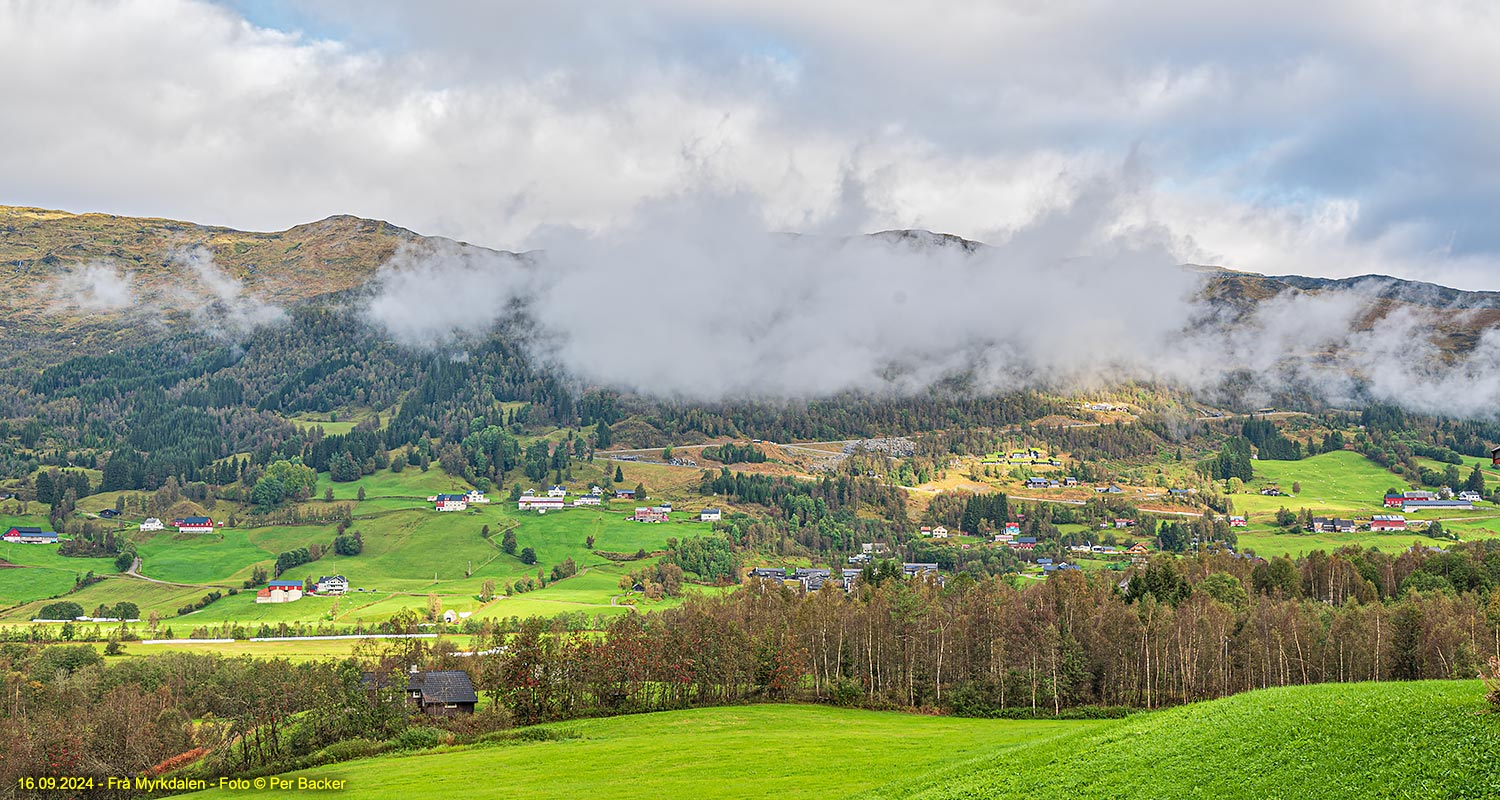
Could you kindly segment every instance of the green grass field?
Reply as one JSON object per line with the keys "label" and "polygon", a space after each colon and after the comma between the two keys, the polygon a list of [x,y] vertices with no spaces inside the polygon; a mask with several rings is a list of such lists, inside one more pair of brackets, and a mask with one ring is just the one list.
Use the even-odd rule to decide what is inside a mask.
{"label": "green grass field", "polygon": [[[350,795],[373,800],[405,798],[682,798],[843,797],[895,779],[1098,725],[1090,722],[1029,722],[962,719],[836,709],[816,706],[761,705],[662,713],[580,721],[551,726],[575,730],[581,738],[443,753],[369,759],[298,774],[347,777]],[[191,796],[207,798],[241,796],[229,793],[207,792]]]}
{"label": "green grass field", "polygon": [[[1246,484],[1246,494],[1232,496],[1237,510],[1254,514],[1274,513],[1281,506],[1295,510],[1302,507],[1343,514],[1376,513],[1381,508],[1384,492],[1390,487],[1405,488],[1404,482],[1358,453],[1349,450],[1322,454],[1297,461],[1279,461],[1267,460],[1254,462],[1255,479]],[[1276,484],[1284,492],[1291,493],[1294,483],[1300,483],[1302,491],[1295,497],[1263,496],[1257,493],[1263,487]]]}
{"label": "green grass field", "polygon": [[[1325,685],[1266,690],[1117,720],[1056,722],[957,719],[807,706],[769,705],[704,709],[579,721],[548,726],[575,731],[578,738],[364,759],[291,775],[345,778],[350,792],[364,798],[664,798],[838,797],[937,798],[1475,798],[1500,796],[1500,716],[1485,711],[1481,685],[1474,680],[1405,683]],[[211,790],[195,797],[231,797]]]}
{"label": "green grass field", "polygon": [[1266,690],[1124,719],[1016,750],[984,757],[871,793],[871,798],[1149,798],[1172,797],[1231,798],[1475,798],[1500,796],[1500,716],[1485,711],[1481,685],[1473,680],[1407,683],[1326,685]]}

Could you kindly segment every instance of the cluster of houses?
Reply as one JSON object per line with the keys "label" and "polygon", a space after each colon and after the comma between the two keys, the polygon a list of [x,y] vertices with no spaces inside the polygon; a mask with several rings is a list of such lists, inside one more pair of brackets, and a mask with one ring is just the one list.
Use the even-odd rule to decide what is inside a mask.
{"label": "cluster of houses", "polygon": [[1078,478],[1071,476],[1065,476],[1061,481],[1050,479],[1043,477],[1030,477],[1025,480],[1025,487],[1029,489],[1055,489],[1060,488],[1075,487],[1079,485]]}
{"label": "cluster of houses", "polygon": [[1344,533],[1354,533],[1357,529],[1357,524],[1352,520],[1336,518],[1314,517],[1308,530],[1312,532],[1327,533],[1331,532]]}
{"label": "cluster of houses", "polygon": [[[1479,493],[1471,491],[1463,491],[1446,498],[1437,493],[1419,490],[1397,493],[1387,493],[1383,499],[1383,505],[1388,508],[1398,508],[1406,512],[1429,510],[1472,510],[1475,502],[1480,502],[1484,498]],[[1446,492],[1451,495],[1451,491]]]}
{"label": "cluster of houses", "polygon": [[485,504],[491,502],[484,493],[475,489],[463,494],[451,493],[440,494],[428,497],[428,501],[434,503],[435,511],[444,512],[466,511],[470,505]]}
{"label": "cluster of houses", "polygon": [[670,503],[663,503],[656,506],[635,508],[634,514],[631,518],[633,521],[655,523],[667,522],[672,509]]}
{"label": "cluster of houses", "polygon": [[30,544],[58,544],[58,534],[54,532],[45,530],[39,527],[13,526],[7,530],[3,536],[4,542]]}
{"label": "cluster of houses", "polygon": [[[755,568],[750,570],[749,575],[779,586],[792,586],[810,592],[819,591],[829,580],[839,580],[838,585],[847,593],[852,593],[863,572],[862,568],[842,568],[836,579],[832,570],[827,568],[796,568],[790,571],[784,568]],[[902,575],[907,578],[923,576],[935,581],[941,586],[946,581],[938,571],[938,565],[933,562],[908,562],[902,564]]]}
{"label": "cluster of houses", "polygon": [[[255,603],[279,603],[294,602],[303,598],[306,594],[303,581],[295,580],[273,580],[257,592]],[[349,582],[343,575],[319,576],[312,594],[321,595],[343,595],[349,591]]]}

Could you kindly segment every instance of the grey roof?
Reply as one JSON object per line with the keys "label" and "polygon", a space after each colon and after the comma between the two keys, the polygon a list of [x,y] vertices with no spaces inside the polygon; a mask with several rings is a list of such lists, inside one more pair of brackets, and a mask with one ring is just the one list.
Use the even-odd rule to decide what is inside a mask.
{"label": "grey roof", "polygon": [[468,674],[459,670],[421,672],[410,675],[407,690],[414,692],[421,691],[423,703],[476,703],[478,698]]}

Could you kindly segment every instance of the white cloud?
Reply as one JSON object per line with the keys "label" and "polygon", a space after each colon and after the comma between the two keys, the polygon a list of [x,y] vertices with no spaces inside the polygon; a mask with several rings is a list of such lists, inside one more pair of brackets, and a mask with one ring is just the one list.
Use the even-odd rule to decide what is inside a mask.
{"label": "white cloud", "polygon": [[[13,2],[0,6],[0,72],[19,77],[0,86],[8,124],[0,129],[0,171],[7,176],[5,202],[175,217],[256,229],[281,228],[340,212],[382,218],[417,230],[509,249],[527,249],[552,225],[602,231],[631,220],[640,204],[702,190],[746,195],[758,220],[770,228],[853,231],[916,225],[998,239],[1075,200],[1081,187],[1134,160],[1150,172],[1142,204],[1121,210],[1121,224],[1146,223],[1168,231],[1175,253],[1268,272],[1389,273],[1487,289],[1500,275],[1500,235],[1492,231],[1500,186],[1500,111],[1490,100],[1500,88],[1500,12],[1482,3],[1344,0],[1312,7],[1288,1],[1196,3],[863,2],[557,3],[291,4],[314,34],[258,28],[226,8],[192,0],[77,2]],[[842,187],[851,177],[865,189],[859,206],[850,207]]]}
{"label": "white cloud", "polygon": [[136,298],[132,275],[107,262],[92,262],[66,270],[37,287],[37,294],[51,302],[53,308],[60,311],[104,312],[130,308],[134,305]]}

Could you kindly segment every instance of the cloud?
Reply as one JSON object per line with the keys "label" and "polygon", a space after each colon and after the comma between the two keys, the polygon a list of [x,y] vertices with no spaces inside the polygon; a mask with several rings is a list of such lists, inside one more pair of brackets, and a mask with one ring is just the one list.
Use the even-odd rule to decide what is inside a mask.
{"label": "cloud", "polygon": [[[765,1],[517,4],[345,2],[219,5],[191,0],[73,2],[0,5],[0,70],[30,77],[0,87],[9,122],[0,132],[0,160],[9,202],[171,217],[270,230],[343,212],[384,219],[421,231],[513,250],[531,249],[560,226],[601,234],[631,222],[639,205],[696,192],[742,193],[761,228],[843,233],[919,226],[997,242],[1080,199],[1079,192],[1132,156],[1150,167],[1152,195],[1133,215],[1165,231],[1170,256],[1271,273],[1388,274],[1488,289],[1500,273],[1500,242],[1488,223],[1500,208],[1499,125],[1500,11],[1460,0],[1335,0],[1312,9],[1289,2],[1151,3],[939,1],[934,3]],[[851,174],[866,190],[858,215],[847,215],[841,187]]]}
{"label": "cloud", "polygon": [[63,271],[51,280],[38,286],[37,295],[50,301],[53,309],[64,312],[71,311],[106,312],[132,308],[136,302],[133,276],[128,272],[121,272],[116,265],[106,262],[92,262]]}
{"label": "cloud", "polygon": [[1283,294],[1259,304],[1247,317],[1204,299],[1202,277],[1178,267],[1162,229],[1122,225],[1121,216],[1143,200],[1130,178],[1080,187],[1078,201],[1011,232],[1003,241],[973,249],[935,235],[795,236],[766,230],[747,197],[695,194],[644,205],[631,224],[600,233],[560,227],[541,236],[545,247],[520,257],[455,246],[403,251],[385,267],[364,313],[406,344],[454,349],[463,336],[484,334],[503,322],[520,332],[535,357],[584,383],[689,400],[815,398],[849,390],[912,395],[952,378],[989,392],[1031,388],[1069,393],[1133,382],[1158,382],[1189,389],[1210,402],[1261,405],[1288,391],[1349,407],[1375,399],[1426,412],[1493,417],[1491,385],[1499,389],[1500,333],[1486,333],[1475,350],[1453,359],[1431,340],[1433,319],[1462,312],[1393,312],[1371,325],[1384,282],[1365,283],[1347,291]]}
{"label": "cloud", "polygon": [[186,311],[194,323],[209,334],[225,338],[242,338],[257,327],[277,323],[285,317],[283,309],[247,292],[241,283],[218,266],[211,252],[205,247],[197,246],[177,250],[169,254],[169,261],[179,267],[186,281],[175,286],[171,292],[176,306]]}

